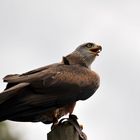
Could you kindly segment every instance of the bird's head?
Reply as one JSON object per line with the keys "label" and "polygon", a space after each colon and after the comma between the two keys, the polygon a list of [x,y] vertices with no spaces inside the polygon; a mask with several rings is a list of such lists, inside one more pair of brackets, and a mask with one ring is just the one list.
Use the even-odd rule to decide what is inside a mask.
{"label": "bird's head", "polygon": [[102,47],[100,45],[96,45],[95,43],[88,42],[90,43],[85,43],[77,47],[75,51],[74,52],[80,55],[80,56],[84,62],[87,66],[87,67],[91,67],[90,66],[95,59],[97,55],[98,56],[100,55],[98,54],[102,51]]}
{"label": "bird's head", "polygon": [[74,52],[71,53],[65,57],[63,57],[62,62],[63,63],[67,65],[78,64],[83,65],[81,66],[85,66],[89,68],[92,63],[96,57],[96,55],[97,57],[102,49],[103,48],[99,45],[97,45],[93,43],[89,42],[90,43],[85,43],[77,47]]}

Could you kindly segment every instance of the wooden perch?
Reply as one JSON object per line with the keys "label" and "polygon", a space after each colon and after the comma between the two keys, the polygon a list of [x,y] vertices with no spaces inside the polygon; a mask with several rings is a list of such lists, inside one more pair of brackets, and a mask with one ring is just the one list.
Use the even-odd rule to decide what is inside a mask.
{"label": "wooden perch", "polygon": [[77,116],[76,119],[74,115],[72,115],[72,117],[60,120],[60,121],[57,125],[53,126],[52,127],[51,131],[47,134],[47,140],[87,140],[87,139],[86,135],[82,132],[82,127],[78,124],[77,120]]}

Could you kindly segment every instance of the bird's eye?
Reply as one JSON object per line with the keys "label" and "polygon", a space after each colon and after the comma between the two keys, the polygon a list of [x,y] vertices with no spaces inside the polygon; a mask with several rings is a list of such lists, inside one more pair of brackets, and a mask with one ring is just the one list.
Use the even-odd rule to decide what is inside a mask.
{"label": "bird's eye", "polygon": [[90,48],[94,45],[90,43],[89,43],[85,46],[88,48]]}

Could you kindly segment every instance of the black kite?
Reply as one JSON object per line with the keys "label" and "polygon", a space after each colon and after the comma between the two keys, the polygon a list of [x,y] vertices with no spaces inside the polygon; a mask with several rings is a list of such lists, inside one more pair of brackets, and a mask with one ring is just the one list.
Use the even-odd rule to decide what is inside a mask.
{"label": "black kite", "polygon": [[79,46],[75,51],[63,58],[62,62],[50,65],[30,71],[26,73],[20,74],[9,75],[4,78],[4,82],[8,83],[6,88],[0,95],[0,121],[9,120],[27,122],[36,122],[40,121],[44,123],[50,123],[55,122],[61,117],[67,114],[67,113],[72,114],[76,101],[81,100],[85,100],[91,96],[96,91],[99,86],[99,76],[93,71],[91,71],[90,66],[95,58],[99,54],[102,49],[101,46],[97,45],[93,43],[86,43]]}

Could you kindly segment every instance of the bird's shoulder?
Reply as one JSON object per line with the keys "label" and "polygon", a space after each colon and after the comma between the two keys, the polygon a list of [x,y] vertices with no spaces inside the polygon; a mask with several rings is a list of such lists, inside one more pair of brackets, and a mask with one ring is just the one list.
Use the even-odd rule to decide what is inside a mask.
{"label": "bird's shoulder", "polygon": [[56,67],[52,67],[49,69],[45,71],[47,72],[43,71],[47,74],[45,75],[44,75],[43,79],[44,83],[47,81],[47,85],[49,80],[49,83],[58,84],[72,84],[82,86],[91,85],[95,85],[93,84],[99,83],[100,79],[97,73],[93,71],[88,68],[77,64],[71,65],[67,65],[61,64]]}

